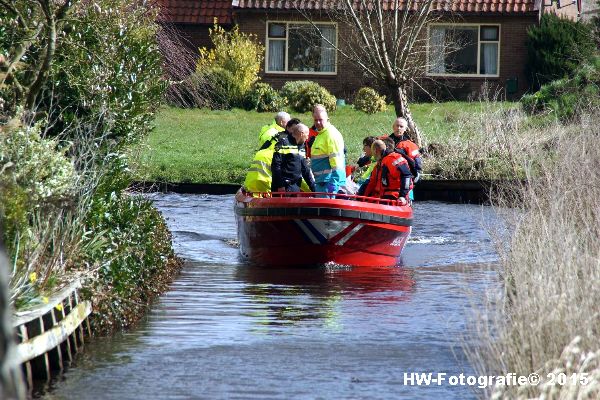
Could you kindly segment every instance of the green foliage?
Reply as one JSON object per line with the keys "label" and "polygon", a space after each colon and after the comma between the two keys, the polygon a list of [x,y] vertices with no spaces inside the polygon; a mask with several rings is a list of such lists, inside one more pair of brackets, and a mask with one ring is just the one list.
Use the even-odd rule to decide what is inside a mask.
{"label": "green foliage", "polygon": [[[46,220],[58,219],[59,210],[72,200],[75,190],[75,183],[78,178],[72,160],[65,155],[65,151],[58,148],[56,140],[41,138],[41,125],[24,126],[17,121],[23,116],[19,114],[9,125],[5,125],[0,131],[0,224],[2,228],[2,240],[6,244],[8,255],[15,268],[12,278],[12,297],[22,297],[17,306],[25,302],[25,297],[36,297],[39,289],[31,284],[28,277],[31,272],[36,270],[32,264],[38,259],[47,256],[44,253],[46,237],[40,233],[39,215]],[[44,282],[50,277],[44,276]]]}
{"label": "green foliage", "polygon": [[56,59],[52,66],[52,80],[47,92],[46,103],[49,107],[51,102],[60,108],[60,128],[79,120],[93,120],[110,132],[111,144],[126,145],[136,142],[148,132],[166,86],[162,78],[162,61],[156,39],[158,27],[155,23],[156,11],[121,0],[101,0],[93,7],[81,2],[74,11],[76,15],[57,50]]}
{"label": "green foliage", "polygon": [[355,109],[360,110],[368,114],[376,114],[374,113],[385,111],[387,106],[385,100],[385,96],[381,96],[373,89],[368,87],[364,87],[359,89],[355,97],[354,101],[354,105]]}
{"label": "green foliage", "polygon": [[554,80],[572,76],[579,65],[591,59],[596,50],[590,25],[582,22],[577,22],[561,18],[554,14],[543,14],[539,26],[531,27],[528,32],[527,48],[528,52],[527,71],[533,87],[537,89],[542,85]]}
{"label": "green foliage", "polygon": [[241,90],[235,74],[222,68],[213,68],[197,74],[197,78],[201,81],[202,96],[205,102],[203,105],[216,110],[230,109],[235,106],[240,105],[243,94]]}
{"label": "green foliage", "polygon": [[[164,271],[173,254],[170,233],[160,213],[153,207],[151,202],[141,196],[131,196],[121,193],[113,192],[100,196],[95,196],[87,223],[91,230],[102,235],[103,241],[86,254],[85,263],[99,267],[97,274],[91,285],[96,292],[108,297],[109,301],[99,301],[95,302],[101,311],[96,318],[100,324],[105,325],[115,322],[127,326],[137,317],[130,315],[131,304],[147,304],[154,296],[160,274]],[[110,329],[103,325],[102,329]]]}
{"label": "green foliage", "polygon": [[286,99],[279,94],[272,86],[266,83],[259,82],[251,90],[246,97],[244,104],[244,108],[247,110],[252,110],[260,112],[275,112],[280,111],[285,107],[287,103]]}
{"label": "green foliage", "polygon": [[6,126],[0,137],[0,178],[0,183],[15,185],[23,189],[32,208],[37,208],[54,204],[69,198],[72,194],[73,184],[76,174],[72,161],[65,156],[65,150],[57,149],[57,141],[52,139],[43,139],[40,135],[41,125],[37,124],[32,126],[20,126],[12,127]]}
{"label": "green foliage", "polygon": [[114,192],[104,196],[99,196],[94,199],[88,221],[89,226],[97,232],[104,232],[105,241],[103,246],[88,254],[88,260],[91,264],[100,265],[100,277],[111,287],[120,294],[128,295],[135,292],[138,288],[147,289],[153,284],[149,279],[154,271],[166,262],[166,257],[172,253],[170,240],[165,240],[165,225],[163,219],[150,201],[140,196],[131,196]]}
{"label": "green foliage", "polygon": [[[3,229],[20,270],[11,279],[14,304],[28,303],[31,294],[38,295],[66,276],[65,272],[74,267],[85,269],[87,274],[99,270],[102,277],[93,283],[101,304],[108,292],[116,297],[115,304],[128,297],[137,304],[144,304],[155,274],[164,270],[165,260],[173,255],[165,224],[148,201],[123,195],[131,179],[124,153],[149,132],[155,111],[160,105],[165,86],[162,76],[162,60],[156,39],[160,27],[155,23],[158,10],[144,2],[121,0],[98,0],[94,2],[57,2],[49,0],[13,0],[0,5],[0,119],[0,180]],[[56,36],[47,21],[54,17]],[[8,73],[6,60],[13,63],[14,70]],[[37,278],[29,278],[31,271],[36,272]]]}
{"label": "green foliage", "polygon": [[285,83],[281,90],[282,96],[287,99],[289,105],[297,112],[306,112],[311,111],[316,104],[323,104],[328,111],[332,111],[336,109],[336,98],[326,89],[317,83],[312,81],[290,81]]}
{"label": "green foliage", "polygon": [[258,79],[258,75],[263,58],[264,48],[258,41],[255,35],[240,33],[238,25],[228,32],[216,24],[210,31],[210,37],[214,46],[210,51],[205,48],[200,48],[200,57],[197,63],[196,72],[198,79],[202,82],[201,87],[202,94],[210,108],[219,109],[240,106],[247,94]]}
{"label": "green foliage", "polygon": [[[600,14],[596,14],[596,15],[591,18],[594,36],[594,38],[597,46],[600,50]],[[596,0],[596,9],[600,9],[600,0]]]}
{"label": "green foliage", "polygon": [[595,107],[600,106],[600,58],[596,58],[592,63],[584,65],[577,69],[573,77],[556,80],[542,86],[539,91],[533,94],[524,96],[521,101],[524,111],[530,115],[544,113],[550,113],[554,115],[562,121],[567,121],[575,117],[583,110]]}

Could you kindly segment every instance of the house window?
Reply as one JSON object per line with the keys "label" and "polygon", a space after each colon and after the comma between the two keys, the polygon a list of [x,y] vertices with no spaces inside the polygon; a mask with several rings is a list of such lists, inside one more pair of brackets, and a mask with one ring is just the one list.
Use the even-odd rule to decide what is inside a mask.
{"label": "house window", "polygon": [[266,72],[273,73],[332,74],[336,73],[336,51],[334,47],[337,37],[335,24],[317,24],[290,22],[268,22],[267,27],[267,39]]}
{"label": "house window", "polygon": [[500,27],[496,25],[431,25],[429,31],[428,62],[428,73],[432,75],[491,76],[498,76],[499,66],[499,35]]}

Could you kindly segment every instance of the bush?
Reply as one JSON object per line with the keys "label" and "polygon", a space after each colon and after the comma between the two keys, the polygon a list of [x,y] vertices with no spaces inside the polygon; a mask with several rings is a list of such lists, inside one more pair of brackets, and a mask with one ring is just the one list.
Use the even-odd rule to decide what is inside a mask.
{"label": "bush", "polygon": [[529,114],[551,113],[562,121],[567,121],[577,116],[580,111],[600,106],[600,58],[598,58],[592,63],[584,65],[575,71],[575,75],[571,78],[567,78],[556,80],[542,86],[538,92],[525,96],[521,99],[521,103],[525,112]]}
{"label": "bush", "polygon": [[[257,40],[255,36],[241,33],[236,25],[229,33],[221,27],[216,25],[210,31],[210,37],[214,47],[210,51],[205,48],[200,48],[200,57],[197,63],[196,71],[199,76],[206,84],[201,85],[202,94],[207,100],[210,108],[228,108],[240,106],[244,98],[258,79],[258,75],[263,58],[264,48]],[[213,99],[217,99],[217,103],[213,105]],[[211,93],[214,89],[218,93]]]}
{"label": "bush", "polygon": [[[16,267],[11,279],[11,299],[21,298],[15,305],[19,307],[39,294],[37,285],[33,285],[29,277],[33,272],[46,282],[58,269],[55,263],[49,262],[40,269],[41,260],[47,258],[48,241],[55,238],[48,234],[55,232],[55,221],[62,218],[61,211],[67,204],[72,202],[77,175],[73,163],[57,145],[57,141],[41,138],[41,125],[23,126],[16,122],[22,117],[18,115],[8,126],[4,126],[0,134],[0,220],[2,239],[6,245],[11,261]],[[65,246],[68,239],[55,242]],[[69,258],[70,254],[63,257]]]}
{"label": "bush", "polygon": [[65,151],[58,150],[56,140],[42,139],[40,135],[40,124],[29,127],[20,126],[5,129],[0,136],[0,219],[4,228],[4,240],[9,249],[9,255],[15,257],[13,246],[19,235],[25,236],[28,229],[28,221],[27,214],[41,208],[47,209],[60,206],[62,202],[68,201],[73,194],[73,185],[76,175],[72,161],[65,156]]}
{"label": "bush", "polygon": [[94,299],[95,306],[100,308],[95,314],[93,321],[96,329],[103,331],[112,331],[115,327],[110,325],[116,322],[128,326],[138,318],[137,310],[128,303],[137,304],[142,307],[156,295],[157,281],[173,256],[170,233],[162,216],[152,205],[151,201],[139,196],[131,196],[115,192],[95,197],[87,223],[90,229],[101,234],[103,239],[100,245],[95,246],[87,253],[85,263],[99,267],[90,284],[94,292],[101,294],[102,299]]}
{"label": "bush", "polygon": [[528,51],[527,69],[530,82],[535,89],[546,83],[554,80],[572,76],[577,68],[583,63],[590,60],[593,56],[596,50],[590,25],[561,18],[554,14],[543,14],[539,26],[531,27],[528,31],[527,47]]}
{"label": "bush", "polygon": [[310,112],[316,104],[323,104],[328,111],[332,111],[336,109],[336,98],[326,89],[317,83],[312,81],[289,81],[291,82],[286,82],[281,91],[282,96],[286,98],[290,106],[297,112]]}
{"label": "bush", "polygon": [[[99,297],[109,292],[118,293],[122,304],[141,304],[139,296],[127,295],[143,291],[154,279],[144,271],[158,271],[172,252],[156,211],[141,200],[127,201],[128,197],[122,194],[129,181],[128,167],[123,161],[128,147],[146,134],[162,99],[165,83],[162,77],[162,59],[156,42],[158,9],[144,3],[121,0],[96,0],[92,6],[87,2],[62,2],[60,13],[51,1],[53,20],[48,23],[44,2],[13,0],[14,10],[0,6],[0,57],[17,61],[13,76],[0,86],[0,203],[4,234],[12,250],[17,271],[11,278],[11,299],[17,306],[43,301],[39,298],[54,287],[74,278],[73,267],[90,275],[110,264],[117,282],[107,279],[94,286]],[[138,279],[127,279],[137,273]]]}
{"label": "bush", "polygon": [[243,96],[239,86],[235,75],[229,71],[221,68],[213,68],[201,73],[197,73],[196,76],[200,83],[199,87],[202,93],[203,102],[200,106],[205,106],[212,109],[230,109],[241,104],[241,100]]}
{"label": "bush", "polygon": [[256,84],[248,94],[244,102],[244,108],[247,110],[254,110],[260,112],[276,112],[281,110],[285,107],[287,103],[286,99],[279,94],[276,90],[272,88],[269,84],[260,82]]}
{"label": "bush", "polygon": [[71,18],[58,47],[48,83],[49,89],[45,92],[44,107],[57,106],[61,111],[53,110],[61,122],[55,125],[54,131],[59,132],[77,121],[92,120],[110,129],[112,143],[120,145],[132,144],[143,138],[150,128],[155,112],[161,103],[166,84],[162,77],[162,60],[156,40],[159,25],[155,24],[157,11],[143,6],[135,6],[130,2],[122,0],[100,0],[94,8],[85,3],[75,4],[73,12],[76,18]]}
{"label": "bush", "polygon": [[359,89],[355,97],[354,101],[354,105],[355,109],[360,110],[368,114],[376,114],[374,113],[385,111],[387,107],[385,99],[385,96],[381,96],[373,89],[368,87],[364,87]]}

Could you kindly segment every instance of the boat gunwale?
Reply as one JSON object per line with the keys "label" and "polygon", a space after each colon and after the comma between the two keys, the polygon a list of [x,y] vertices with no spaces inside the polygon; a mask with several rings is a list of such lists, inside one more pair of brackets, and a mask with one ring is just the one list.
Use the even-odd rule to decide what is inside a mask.
{"label": "boat gunwale", "polygon": [[258,198],[250,197],[243,193],[239,193],[245,198],[238,199],[235,208],[235,214],[239,216],[255,218],[259,217],[293,219],[311,218],[328,219],[339,219],[360,221],[365,223],[386,224],[407,227],[412,226],[413,215],[411,206],[391,206],[379,204],[358,202],[353,200],[320,198],[307,198],[287,197],[282,199],[274,198]]}

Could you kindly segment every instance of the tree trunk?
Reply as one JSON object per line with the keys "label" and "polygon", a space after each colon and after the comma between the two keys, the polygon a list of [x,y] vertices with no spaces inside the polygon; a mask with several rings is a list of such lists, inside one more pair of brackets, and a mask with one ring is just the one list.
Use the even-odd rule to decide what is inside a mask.
{"label": "tree trunk", "polygon": [[405,87],[398,85],[393,85],[391,88],[393,103],[394,101],[395,112],[397,117],[401,117],[406,119],[408,123],[408,133],[410,138],[420,147],[424,145],[421,134],[411,114]]}
{"label": "tree trunk", "polygon": [[0,398],[9,400],[19,400],[24,398],[25,392],[23,378],[20,366],[16,361],[16,349],[13,338],[12,314],[12,310],[9,303],[8,280],[9,269],[7,260],[1,240],[0,241]]}

